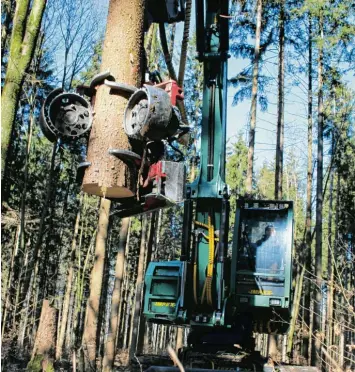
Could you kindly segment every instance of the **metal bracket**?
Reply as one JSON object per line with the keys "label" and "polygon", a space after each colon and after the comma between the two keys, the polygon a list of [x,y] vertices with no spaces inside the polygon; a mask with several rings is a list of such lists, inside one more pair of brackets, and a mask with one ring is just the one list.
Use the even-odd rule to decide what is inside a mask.
{"label": "metal bracket", "polygon": [[106,71],[98,74],[94,76],[89,85],[82,85],[78,86],[77,90],[80,94],[84,94],[89,97],[93,97],[95,93],[96,86],[103,84],[118,92],[118,94],[122,94],[130,96],[135,92],[138,88],[129,84],[116,82],[114,77],[111,75],[110,71]]}
{"label": "metal bracket", "polygon": [[85,161],[87,162],[83,162],[79,163],[77,170],[76,181],[79,185],[80,184],[82,183],[85,171],[85,169],[91,166],[91,162]]}
{"label": "metal bracket", "polygon": [[141,164],[142,159],[140,155],[131,151],[127,150],[119,149],[109,149],[108,152],[109,154],[114,156],[124,162],[129,166],[134,165],[138,168]]}

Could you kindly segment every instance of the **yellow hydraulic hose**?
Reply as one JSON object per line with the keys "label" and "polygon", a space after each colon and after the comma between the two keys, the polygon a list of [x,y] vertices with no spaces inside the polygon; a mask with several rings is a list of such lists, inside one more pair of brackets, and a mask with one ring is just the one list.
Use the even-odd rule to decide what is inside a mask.
{"label": "yellow hydraulic hose", "polygon": [[[206,296],[208,305],[213,305],[212,296],[212,286],[213,274],[215,251],[215,240],[219,240],[214,237],[215,233],[214,232],[214,227],[212,224],[212,218],[209,214],[208,219],[208,224],[205,224],[199,221],[194,221],[195,225],[208,229],[208,236],[205,234],[202,235],[208,240],[209,249],[208,258],[207,274],[206,278],[202,292],[201,301],[201,305],[204,301]],[[193,286],[194,300],[196,304],[198,302],[197,297],[197,262],[194,262],[193,273]]]}
{"label": "yellow hydraulic hose", "polygon": [[194,262],[193,265],[193,289],[194,301],[196,305],[198,304],[197,293],[197,262]]}
{"label": "yellow hydraulic hose", "polygon": [[210,215],[208,217],[208,222],[209,244],[209,257],[207,271],[206,283],[207,291],[207,301],[209,305],[212,305],[212,285],[213,271],[215,251],[214,240],[214,227],[212,224],[212,219]]}

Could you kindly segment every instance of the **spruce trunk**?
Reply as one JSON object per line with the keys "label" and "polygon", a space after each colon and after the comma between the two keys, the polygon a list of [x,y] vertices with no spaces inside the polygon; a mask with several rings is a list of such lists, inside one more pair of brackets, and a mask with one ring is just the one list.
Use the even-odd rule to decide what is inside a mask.
{"label": "spruce trunk", "polygon": [[83,335],[83,347],[85,355],[86,369],[89,370],[96,370],[96,359],[97,337],[97,332],[100,319],[99,318],[100,302],[103,279],[105,263],[107,233],[108,235],[109,216],[111,201],[107,199],[101,199],[100,210],[96,240],[95,251],[95,260],[91,275],[90,288],[90,293],[87,305],[86,318]]}
{"label": "spruce trunk", "polygon": [[80,216],[81,208],[83,197],[81,194],[74,230],[74,235],[72,241],[69,268],[67,278],[67,283],[64,298],[62,315],[59,333],[58,338],[58,342],[56,352],[56,360],[61,359],[65,336],[69,312],[70,311],[69,306],[71,297],[73,280],[74,276],[74,267],[76,263],[76,240],[79,232]]}
{"label": "spruce trunk", "polygon": [[114,288],[112,295],[111,311],[109,327],[109,332],[106,343],[105,349],[105,353],[103,361],[103,370],[104,372],[112,370],[115,356],[115,350],[119,321],[119,311],[121,299],[121,288],[124,270],[125,256],[125,251],[127,239],[130,220],[129,218],[124,218],[121,225],[120,232],[120,237],[119,246],[116,259]]}
{"label": "spruce trunk", "polygon": [[[39,357],[41,361],[42,367],[44,371],[52,369],[53,371],[53,360],[56,341],[56,334],[57,310],[50,306],[49,300],[44,300],[43,302],[40,319],[39,326],[33,351],[31,361],[37,356]],[[31,362],[29,365],[29,370],[31,370],[30,366]]]}
{"label": "spruce trunk", "polygon": [[[322,294],[321,290],[322,282],[322,224],[323,218],[322,214],[323,210],[323,124],[324,118],[323,95],[323,49],[322,45],[319,49],[318,64],[318,136],[317,159],[317,171],[316,220],[316,224],[315,228],[316,236],[315,263],[315,273],[316,281],[314,311],[313,347],[312,354],[312,364],[320,368],[322,364],[321,347],[322,342],[321,337],[321,312]],[[323,38],[323,21],[321,16],[319,20],[320,37]]]}
{"label": "spruce trunk", "polygon": [[255,140],[255,130],[256,126],[257,104],[258,79],[260,52],[261,26],[262,10],[262,0],[257,0],[257,19],[255,41],[255,45],[253,67],[252,90],[251,111],[251,115],[249,137],[248,160],[247,174],[246,185],[246,190],[249,195],[252,191],[253,167],[254,154]]}
{"label": "spruce trunk", "polygon": [[[308,17],[308,114],[307,112],[308,122],[307,146],[308,150],[307,171],[307,186],[306,209],[305,234],[304,255],[305,258],[306,276],[309,276],[311,272],[312,256],[312,252],[311,248],[312,240],[311,226],[312,220],[312,176],[313,170],[312,147],[313,139],[312,133],[313,129],[312,114],[313,109],[312,82],[312,19],[310,15]],[[303,343],[303,355],[309,364],[309,348],[310,344],[309,340],[311,335],[310,328],[311,321],[310,317],[311,295],[311,282],[308,278],[305,282],[304,307]]]}
{"label": "spruce trunk", "polygon": [[130,350],[129,352],[130,356],[130,360],[135,356],[137,349],[138,340],[139,334],[139,330],[141,318],[140,316],[141,312],[142,299],[144,279],[144,263],[145,263],[147,240],[146,242],[147,235],[148,221],[148,217],[144,214],[143,218],[140,249],[139,256],[137,276],[136,283],[136,292],[134,301],[134,305],[132,319],[132,324]]}
{"label": "spruce trunk", "polygon": [[31,5],[29,0],[17,0],[13,21],[11,38],[9,48],[8,64],[5,77],[5,81],[2,92],[1,103],[2,108],[1,117],[1,143],[2,171],[3,173],[8,148],[10,144],[10,138],[22,87],[26,73],[30,65],[35,48],[45,7],[46,0],[34,0]]}
{"label": "spruce trunk", "polygon": [[[103,84],[98,86],[95,101],[95,114],[88,145],[87,161],[92,164],[85,171],[83,183],[83,190],[90,194],[115,198],[120,197],[134,197],[136,185],[135,169],[131,169],[123,162],[114,156],[109,154],[109,149],[132,150],[129,140],[123,128],[123,118],[128,99],[112,92],[110,88]],[[103,48],[101,72],[109,71],[117,83],[124,83],[140,87],[142,82],[143,71],[142,64],[144,53],[143,42],[144,32],[143,28],[144,18],[144,0],[139,0],[110,0],[105,39]]]}
{"label": "spruce trunk", "polygon": [[284,72],[285,68],[284,63],[284,47],[285,41],[284,18],[284,1],[282,0],[280,5],[279,26],[279,54],[278,61],[279,65],[278,78],[278,102],[277,125],[277,135],[276,158],[275,185],[275,199],[278,200],[282,199],[282,189],[283,167],[283,157],[284,135]]}

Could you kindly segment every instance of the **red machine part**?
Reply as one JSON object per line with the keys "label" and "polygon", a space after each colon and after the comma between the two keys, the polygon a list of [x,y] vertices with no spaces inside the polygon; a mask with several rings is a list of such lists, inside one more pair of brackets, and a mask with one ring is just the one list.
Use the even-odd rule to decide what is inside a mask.
{"label": "red machine part", "polygon": [[151,165],[149,169],[148,176],[143,186],[143,187],[147,187],[149,183],[153,181],[154,180],[158,181],[167,176],[166,173],[163,172],[163,165],[161,161],[159,161],[156,163]]}
{"label": "red machine part", "polygon": [[172,106],[176,106],[178,100],[182,101],[184,98],[184,96],[182,88],[178,86],[177,82],[173,80],[170,80],[156,85],[154,86],[163,89],[168,93],[171,99]]}

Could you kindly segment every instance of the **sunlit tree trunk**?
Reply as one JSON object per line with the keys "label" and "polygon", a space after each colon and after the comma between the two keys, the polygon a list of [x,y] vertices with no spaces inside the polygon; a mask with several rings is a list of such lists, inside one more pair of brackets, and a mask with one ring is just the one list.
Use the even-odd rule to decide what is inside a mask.
{"label": "sunlit tree trunk", "polygon": [[111,201],[103,198],[101,200],[97,234],[95,248],[95,259],[93,268],[91,273],[90,290],[89,298],[87,303],[86,316],[82,342],[85,356],[85,368],[88,370],[96,370],[96,358],[97,336],[98,325],[100,320],[99,317],[99,311],[101,294],[105,263],[106,248],[106,244],[109,222],[109,216]]}
{"label": "sunlit tree trunk", "polygon": [[115,276],[114,287],[112,295],[111,312],[110,317],[109,332],[106,343],[105,348],[105,352],[103,362],[103,371],[110,371],[113,367],[114,362],[119,321],[119,310],[121,302],[121,288],[124,270],[125,256],[125,251],[130,220],[129,218],[124,218],[121,223],[120,233],[120,237],[119,246],[116,259]]}
{"label": "sunlit tree trunk", "polygon": [[2,90],[1,107],[2,105],[1,116],[1,129],[2,127],[1,140],[2,172],[3,172],[13,124],[22,87],[26,73],[30,65],[35,48],[37,39],[46,2],[45,0],[34,0],[32,3],[28,0],[17,0],[13,21],[12,32],[10,41],[8,63],[5,78],[5,82]]}
{"label": "sunlit tree trunk", "polygon": [[139,332],[140,323],[141,319],[142,301],[143,290],[144,280],[144,266],[146,254],[147,242],[148,218],[145,214],[143,217],[140,248],[136,285],[136,293],[134,303],[132,318],[132,332],[130,346],[130,359],[136,355]]}
{"label": "sunlit tree trunk", "polygon": [[[319,46],[318,59],[318,138],[317,161],[317,179],[316,228],[315,226],[316,236],[315,265],[316,288],[314,296],[315,300],[314,309],[314,325],[313,334],[312,363],[314,365],[321,369],[321,312],[322,294],[321,290],[322,282],[322,244],[323,194],[323,134],[324,118],[323,95],[323,46]],[[323,39],[323,18],[320,14],[319,21],[319,34],[321,39]]]}
{"label": "sunlit tree trunk", "polygon": [[56,351],[56,360],[60,359],[62,355],[63,348],[69,312],[70,311],[69,306],[70,301],[72,292],[72,286],[74,278],[74,267],[76,263],[76,252],[77,238],[79,230],[81,214],[81,207],[83,199],[83,193],[80,197],[79,205],[75,223],[70,255],[70,259],[65,291],[63,304],[62,309],[62,313],[60,327],[58,337],[58,341]]}
{"label": "sunlit tree trunk", "polygon": [[279,25],[279,51],[278,62],[279,66],[278,77],[278,102],[277,125],[277,134],[276,157],[275,184],[275,199],[279,200],[282,199],[283,159],[284,133],[284,71],[285,67],[284,58],[284,52],[285,36],[284,23],[285,19],[284,10],[284,0],[281,0],[280,4]]}
{"label": "sunlit tree trunk", "polygon": [[[312,111],[313,109],[312,80],[312,20],[311,15],[308,15],[308,111],[307,115],[308,119],[307,149],[308,153],[307,158],[307,185],[306,208],[305,234],[303,248],[304,246],[304,256],[306,272],[306,276],[309,277],[311,272],[312,255],[312,251],[311,247],[312,243],[311,227],[312,219],[312,186],[313,164],[312,153],[313,136],[312,134],[313,130]],[[310,315],[311,297],[311,282],[309,279],[305,281],[304,308],[303,341],[303,355],[309,363],[309,351],[311,332],[309,328],[311,323]]]}
{"label": "sunlit tree trunk", "polygon": [[251,110],[250,126],[249,135],[248,162],[247,172],[246,187],[246,192],[250,195],[252,192],[253,170],[254,153],[255,143],[255,130],[256,126],[257,104],[258,82],[260,50],[261,29],[262,7],[262,0],[257,0],[256,28],[253,67],[252,89]]}

